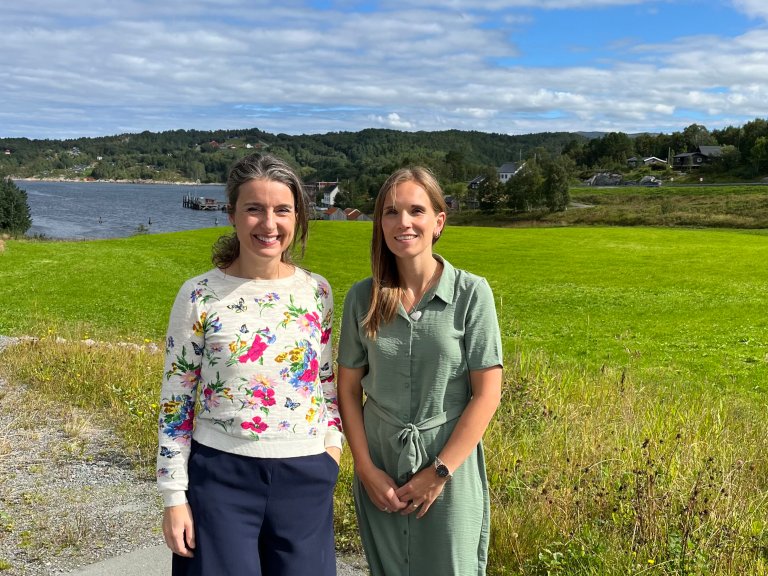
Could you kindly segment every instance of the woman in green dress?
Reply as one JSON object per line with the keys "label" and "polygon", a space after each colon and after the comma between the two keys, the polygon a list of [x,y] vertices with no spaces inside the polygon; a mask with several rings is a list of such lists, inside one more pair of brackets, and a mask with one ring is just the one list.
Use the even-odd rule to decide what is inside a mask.
{"label": "woman in green dress", "polygon": [[500,402],[502,375],[501,340],[492,292],[485,279],[454,267],[432,251],[445,226],[447,209],[436,178],[425,168],[398,169],[383,185],[376,200],[371,254],[372,276],[352,286],[345,299],[338,358],[339,371],[338,396],[341,414],[355,466],[354,496],[361,537],[372,576],[435,574],[465,576],[485,574],[490,526],[489,494],[481,439]]}

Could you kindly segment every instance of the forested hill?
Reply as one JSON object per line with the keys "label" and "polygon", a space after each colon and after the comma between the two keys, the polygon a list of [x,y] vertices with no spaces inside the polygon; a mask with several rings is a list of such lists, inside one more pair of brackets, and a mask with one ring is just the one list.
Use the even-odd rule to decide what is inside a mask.
{"label": "forested hill", "polygon": [[384,175],[405,164],[427,164],[444,180],[454,182],[470,179],[485,169],[528,157],[535,148],[542,148],[557,156],[566,148],[585,144],[587,137],[570,133],[545,133],[514,136],[473,131],[406,132],[381,129],[368,129],[357,132],[336,132],[318,135],[301,135],[271,134],[255,129],[216,131],[180,130],[157,133],[147,132],[103,137],[60,140],[0,139],[0,176],[58,178],[127,179],[164,181],[223,182],[228,168],[236,158],[253,151],[268,151],[286,159],[299,169],[305,181],[339,181],[362,192],[379,186]]}

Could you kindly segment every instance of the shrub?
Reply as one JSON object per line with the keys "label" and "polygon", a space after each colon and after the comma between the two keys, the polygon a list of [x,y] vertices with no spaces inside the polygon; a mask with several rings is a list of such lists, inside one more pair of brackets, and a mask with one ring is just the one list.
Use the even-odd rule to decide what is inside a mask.
{"label": "shrub", "polygon": [[31,226],[32,222],[26,192],[17,187],[15,183],[9,178],[0,180],[0,231],[8,232],[14,235],[23,235]]}

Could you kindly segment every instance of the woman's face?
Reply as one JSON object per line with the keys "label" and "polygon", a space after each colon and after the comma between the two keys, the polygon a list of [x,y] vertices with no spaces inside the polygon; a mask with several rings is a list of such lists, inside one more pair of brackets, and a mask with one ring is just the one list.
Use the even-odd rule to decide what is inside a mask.
{"label": "woman's face", "polygon": [[230,221],[234,226],[240,245],[240,257],[279,261],[283,252],[289,249],[294,237],[296,228],[296,211],[292,190],[284,184],[269,180],[249,180],[240,186],[238,196],[233,215],[229,215]]}
{"label": "woman's face", "polygon": [[445,221],[445,213],[435,211],[427,193],[421,185],[413,181],[406,181],[397,185],[394,190],[390,191],[384,205],[381,220],[382,232],[387,246],[397,258],[412,258],[427,253],[431,256],[432,250],[433,238],[440,233]]}

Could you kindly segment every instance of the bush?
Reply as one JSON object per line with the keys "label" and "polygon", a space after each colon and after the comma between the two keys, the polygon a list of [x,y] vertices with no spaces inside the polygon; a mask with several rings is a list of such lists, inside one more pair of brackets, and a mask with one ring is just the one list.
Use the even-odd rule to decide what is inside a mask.
{"label": "bush", "polygon": [[18,188],[10,178],[0,180],[0,231],[4,232],[8,232],[14,235],[23,235],[31,226],[32,222],[26,192]]}

